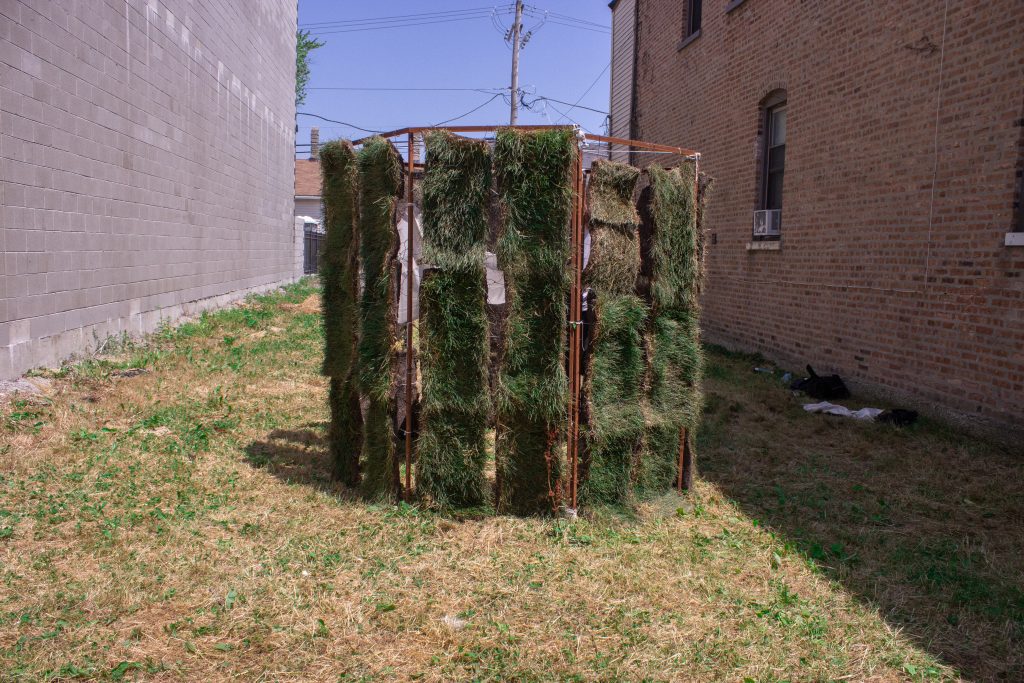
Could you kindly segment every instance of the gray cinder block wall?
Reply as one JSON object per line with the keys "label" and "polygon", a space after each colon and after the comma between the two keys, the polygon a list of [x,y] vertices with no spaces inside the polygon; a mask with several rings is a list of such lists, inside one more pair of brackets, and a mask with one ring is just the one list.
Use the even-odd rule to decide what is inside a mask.
{"label": "gray cinder block wall", "polygon": [[34,366],[55,364],[70,354],[96,346],[112,334],[149,332],[161,323],[283,284],[301,275],[301,240],[296,241],[293,214],[294,91],[296,0],[0,0],[0,275],[0,378],[10,378]]}

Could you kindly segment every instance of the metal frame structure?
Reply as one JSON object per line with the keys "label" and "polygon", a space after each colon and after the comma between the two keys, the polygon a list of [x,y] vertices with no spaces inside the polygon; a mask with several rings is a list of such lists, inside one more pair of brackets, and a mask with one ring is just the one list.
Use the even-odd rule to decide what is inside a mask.
{"label": "metal frame structure", "polygon": [[[572,284],[570,290],[570,305],[567,335],[568,340],[569,393],[566,456],[570,475],[568,485],[569,506],[574,512],[578,505],[579,445],[580,420],[582,333],[582,281],[585,220],[585,176],[582,148],[573,165],[573,203],[570,222]],[[409,501],[412,497],[412,388],[414,380],[413,350],[413,256],[414,230],[413,173],[423,165],[416,162],[415,138],[436,130],[444,130],[454,134],[473,133],[495,133],[500,129],[533,130],[572,130],[579,133],[578,126],[538,125],[469,125],[409,127],[381,133],[356,140],[352,143],[359,146],[374,136],[392,140],[406,138],[406,186],[407,222],[406,263],[403,267],[407,282],[406,303],[405,452],[405,469],[403,499]],[[695,163],[695,210],[699,203],[699,174],[700,152],[673,146],[588,133],[579,138],[582,146],[583,139],[628,147],[630,151],[662,153],[693,159]],[[688,431],[684,427],[680,432],[678,475],[676,484],[679,492],[690,487],[692,460]]]}

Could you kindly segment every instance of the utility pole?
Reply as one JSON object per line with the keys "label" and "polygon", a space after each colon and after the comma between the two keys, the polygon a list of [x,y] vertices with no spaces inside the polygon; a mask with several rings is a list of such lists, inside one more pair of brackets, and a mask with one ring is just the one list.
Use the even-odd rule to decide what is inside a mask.
{"label": "utility pole", "polygon": [[521,36],[523,5],[523,0],[516,0],[515,15],[514,24],[512,28],[512,50],[511,101],[510,125],[515,125],[517,121],[518,105],[518,81],[519,59]]}

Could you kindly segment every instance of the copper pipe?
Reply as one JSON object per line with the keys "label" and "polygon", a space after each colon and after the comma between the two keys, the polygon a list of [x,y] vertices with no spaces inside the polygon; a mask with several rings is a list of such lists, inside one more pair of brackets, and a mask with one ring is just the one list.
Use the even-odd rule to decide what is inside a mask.
{"label": "copper pipe", "polygon": [[571,509],[576,509],[578,502],[578,482],[579,422],[581,386],[580,368],[582,331],[580,327],[582,315],[582,294],[583,200],[583,179],[582,154],[578,153],[573,166],[574,199],[571,218],[571,253],[572,282],[570,295],[569,364],[569,414],[567,440],[567,460],[570,468],[569,479],[569,495]]}
{"label": "copper pipe", "polygon": [[575,301],[576,312],[575,317],[576,322],[574,343],[575,353],[575,365],[574,374],[576,387],[573,426],[574,430],[572,464],[572,507],[576,510],[578,503],[578,495],[579,425],[582,375],[581,371],[582,355],[582,281],[584,238],[584,217],[585,187],[582,152],[578,155],[576,181],[576,228],[575,249],[576,253],[574,274],[576,294]]}
{"label": "copper pipe", "polygon": [[577,243],[578,235],[578,205],[579,201],[578,186],[579,164],[580,155],[579,151],[573,165],[573,200],[570,224],[571,232],[570,238],[572,279],[570,289],[570,305],[569,310],[570,324],[568,338],[569,346],[569,414],[567,440],[567,459],[570,470],[569,475],[569,506],[575,510],[576,500],[576,484],[574,468],[575,449],[577,436],[578,402],[578,374],[576,370],[579,350],[576,342],[578,325],[577,308],[579,293],[577,286],[576,273],[579,267]]}
{"label": "copper pipe", "polygon": [[414,233],[413,179],[414,169],[414,134],[409,132],[407,142],[407,185],[406,190],[407,212],[407,256],[406,263],[407,297],[406,347],[405,420],[406,424],[405,437],[405,499],[408,503],[411,499],[412,424],[413,340],[413,306],[414,272],[413,255]]}

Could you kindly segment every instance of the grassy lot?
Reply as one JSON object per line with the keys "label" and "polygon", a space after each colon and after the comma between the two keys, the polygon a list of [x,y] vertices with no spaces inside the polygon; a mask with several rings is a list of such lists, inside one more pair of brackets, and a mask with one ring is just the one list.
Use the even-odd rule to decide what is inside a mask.
{"label": "grassy lot", "polygon": [[318,376],[321,336],[315,291],[308,282],[157,335],[148,343],[58,372],[48,396],[13,401],[0,407],[0,679],[307,680],[738,681],[1024,679],[1024,527],[1022,500],[1024,461],[927,422],[906,430],[805,414],[777,380],[751,373],[752,359],[711,352],[707,414],[699,442],[700,479],[691,498],[667,497],[631,516],[606,509],[578,522],[502,517],[456,518],[411,507],[367,506],[330,482],[324,450],[325,381]]}

